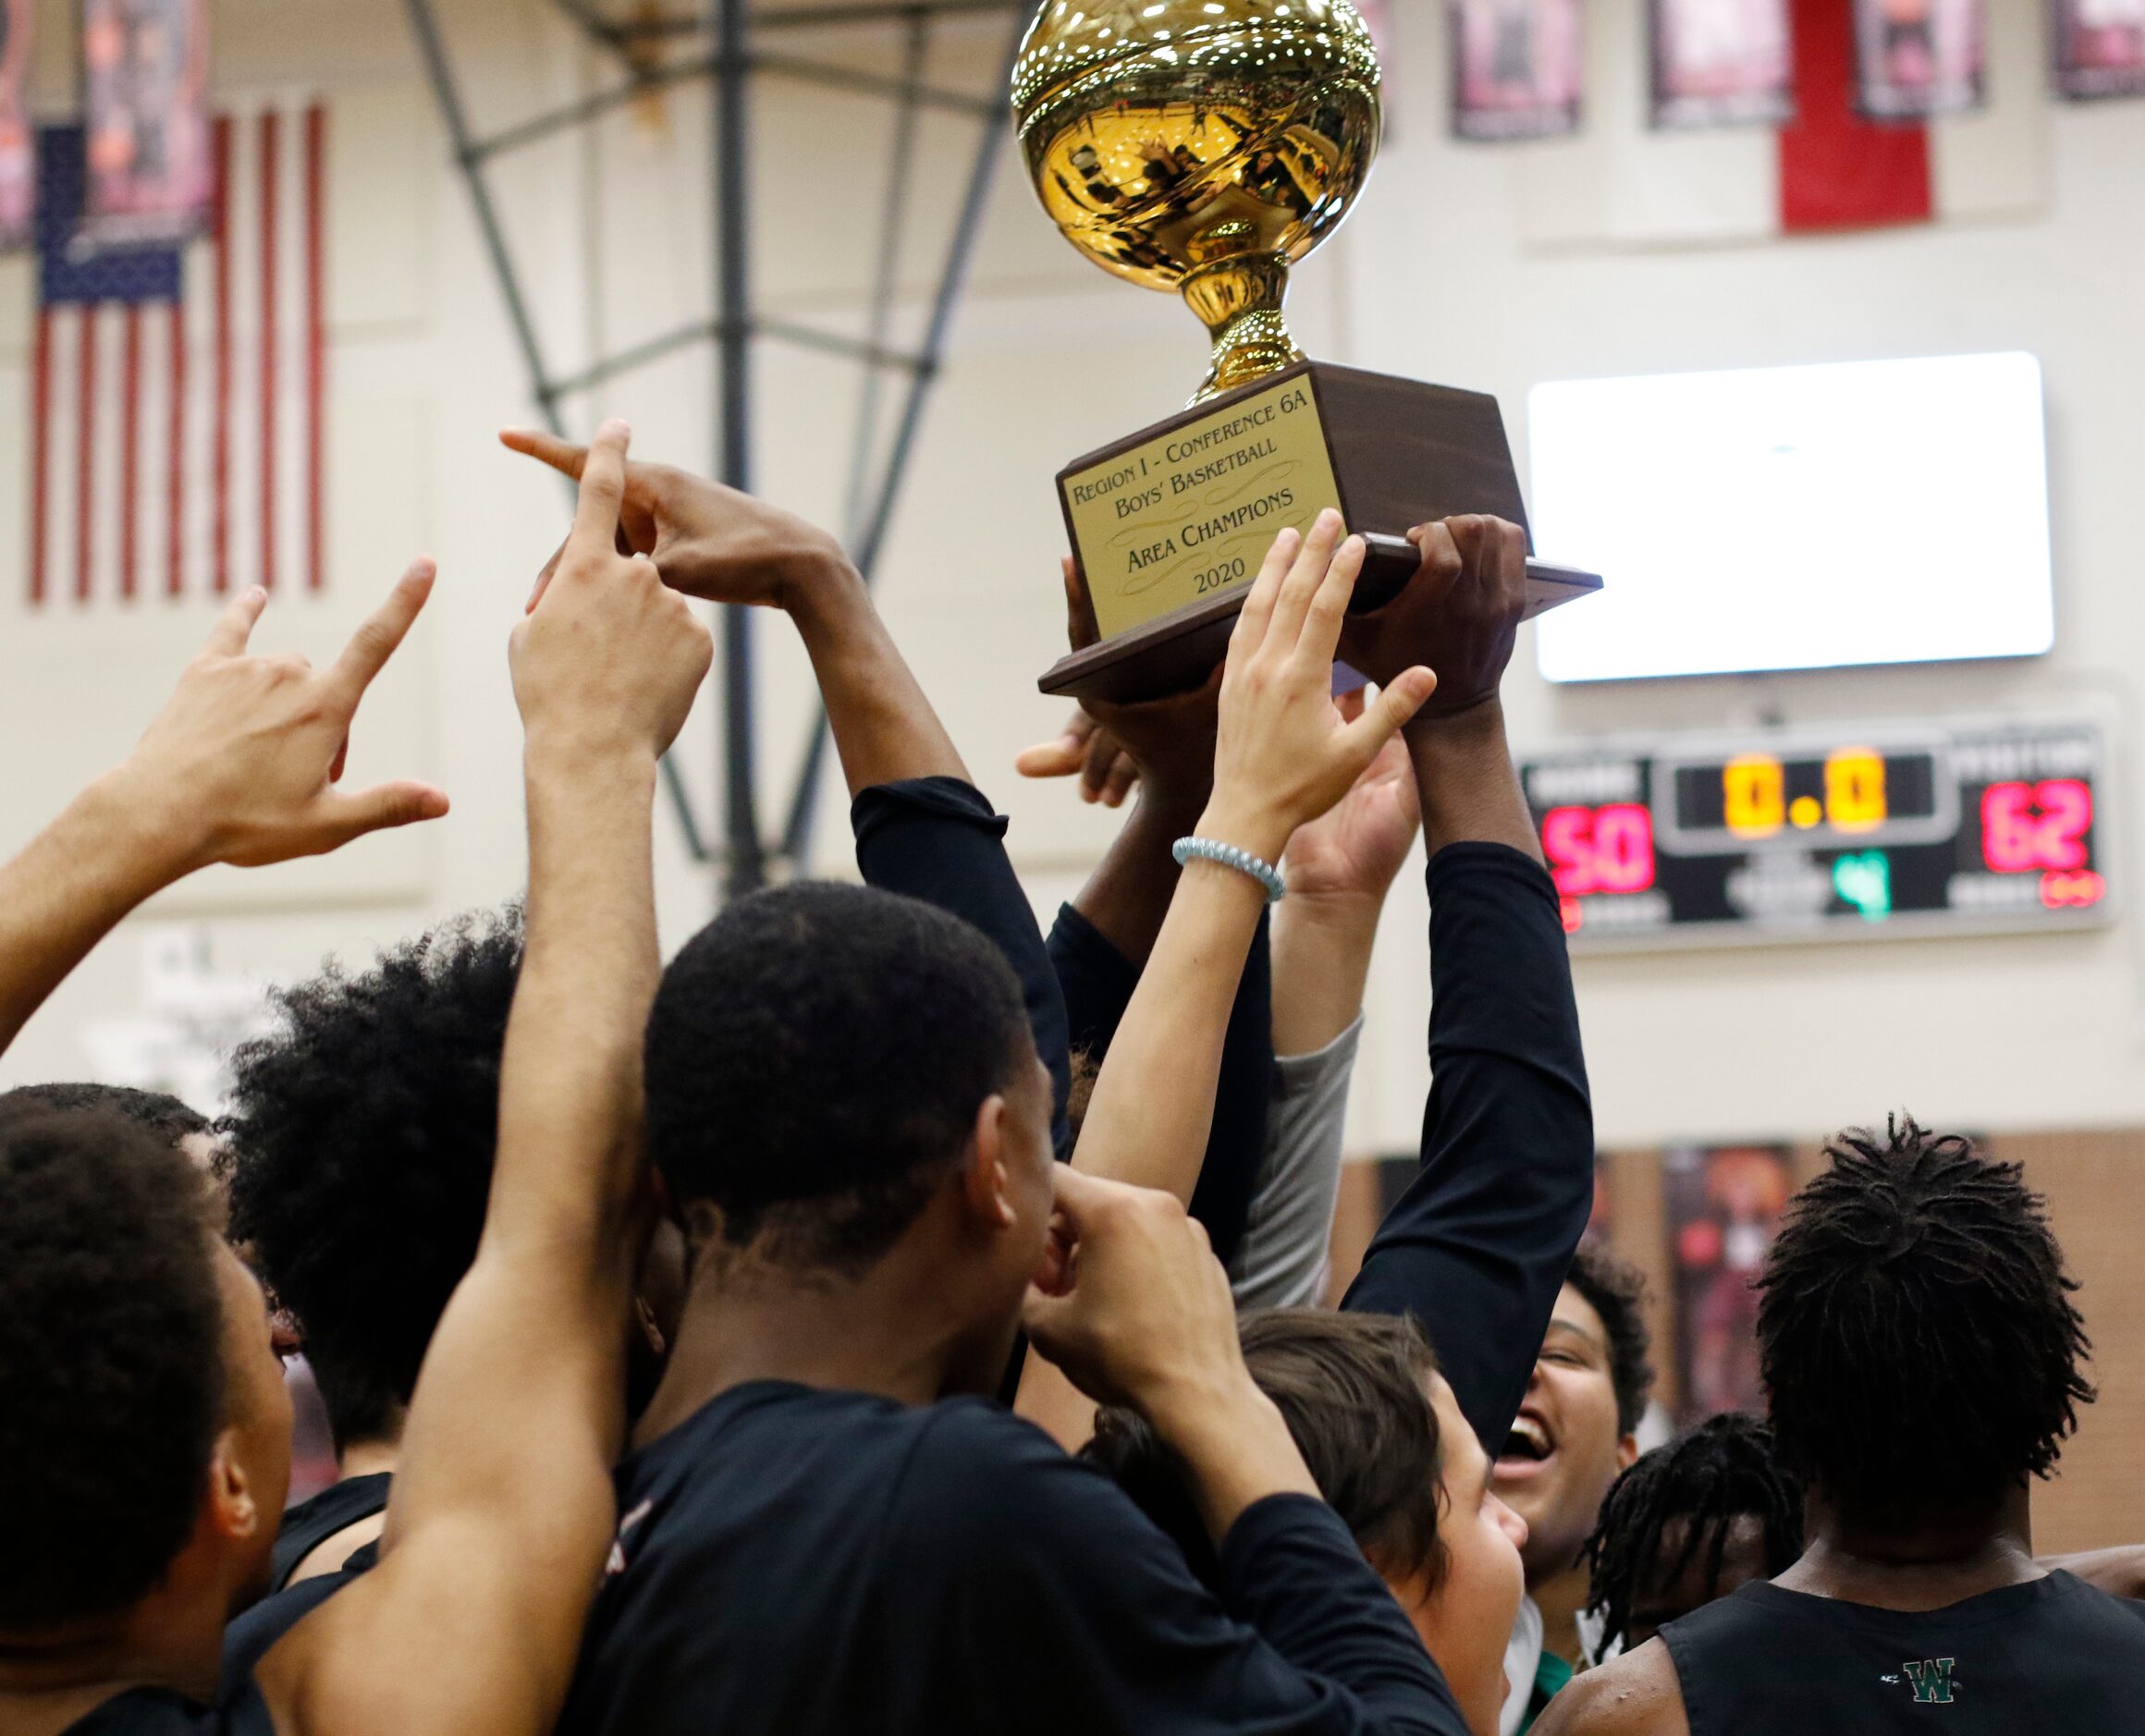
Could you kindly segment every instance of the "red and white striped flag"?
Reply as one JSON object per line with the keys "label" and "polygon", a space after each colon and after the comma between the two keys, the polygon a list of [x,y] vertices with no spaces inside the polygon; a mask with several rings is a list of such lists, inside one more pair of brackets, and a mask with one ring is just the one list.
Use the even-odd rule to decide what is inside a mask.
{"label": "red and white striped flag", "polygon": [[29,599],[34,604],[213,595],[251,585],[319,590],[325,581],[323,507],[325,369],[325,108],[316,102],[275,102],[217,116],[214,124],[214,202],[206,235],[179,248],[78,254],[82,163],[80,128],[47,128],[40,134],[40,305],[33,368]]}

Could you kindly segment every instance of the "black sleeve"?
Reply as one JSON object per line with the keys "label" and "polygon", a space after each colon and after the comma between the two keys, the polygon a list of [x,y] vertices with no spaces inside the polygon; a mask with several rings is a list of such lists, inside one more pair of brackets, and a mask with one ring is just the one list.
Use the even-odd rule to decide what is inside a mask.
{"label": "black sleeve", "polygon": [[1342,1306],[1352,1311],[1416,1314],[1428,1332],[1459,1404],[1489,1453],[1497,1452],[1523,1398],[1551,1311],[1592,1207],[1594,1153],[1590,1105],[1564,935],[1554,886],[1543,867],[1514,849],[1488,842],[1461,842],[1441,850],[1428,864],[1432,1002],[1429,1033],[1431,1074],[1418,1173],[1384,1220]]}
{"label": "black sleeve", "polygon": [[866,884],[927,901],[969,922],[998,944],[1019,979],[1036,1046],[1052,1079],[1052,1143],[1062,1156],[1070,1147],[1064,1109],[1071,1082],[1065,1005],[1036,916],[1003,847],[1007,823],[974,787],[952,777],[933,776],[867,788],[852,802],[852,818],[858,865]]}
{"label": "black sleeve", "polygon": [[[1250,949],[1225,1033],[1208,1143],[1190,1206],[1225,1266],[1233,1258],[1244,1230],[1265,1147],[1269,1111],[1277,1088],[1277,1065],[1273,1051],[1269,933],[1263,914]],[[1072,1049],[1085,1051],[1099,1068],[1137,985],[1140,972],[1072,905],[1062,906],[1048,940],[1049,956],[1064,995]]]}
{"label": "black sleeve", "polygon": [[1464,1736],[1465,1722],[1411,1625],[1330,1508],[1307,1495],[1276,1495],[1246,1510],[1223,1542],[1220,1600],[1192,1575],[1180,1551],[1145,1519],[1101,1471],[1062,1454],[1036,1429],[978,1406],[956,1406],[932,1432],[943,1437],[917,1454],[903,1489],[901,1534],[915,1538],[913,1569],[929,1585],[916,1607],[940,1606],[931,1621],[935,1679],[966,1684],[946,1727],[1183,1736]]}

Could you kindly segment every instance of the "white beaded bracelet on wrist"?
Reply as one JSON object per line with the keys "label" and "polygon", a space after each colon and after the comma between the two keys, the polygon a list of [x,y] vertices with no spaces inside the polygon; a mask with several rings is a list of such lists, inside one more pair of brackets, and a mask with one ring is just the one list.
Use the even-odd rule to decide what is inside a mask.
{"label": "white beaded bracelet on wrist", "polygon": [[1277,868],[1238,846],[1222,841],[1194,836],[1178,838],[1172,847],[1172,858],[1181,867],[1195,857],[1232,868],[1257,881],[1265,891],[1269,905],[1280,901],[1286,894],[1285,881]]}

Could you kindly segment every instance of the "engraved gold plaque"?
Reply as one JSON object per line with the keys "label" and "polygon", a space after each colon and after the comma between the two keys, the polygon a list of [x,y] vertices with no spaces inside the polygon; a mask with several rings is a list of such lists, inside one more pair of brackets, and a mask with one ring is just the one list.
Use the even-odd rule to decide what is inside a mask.
{"label": "engraved gold plaque", "polygon": [[1064,479],[1064,498],[1100,632],[1111,636],[1212,594],[1237,588],[1254,578],[1276,532],[1285,525],[1304,529],[1321,508],[1342,505],[1315,397],[1308,381],[1298,376],[1232,403],[1225,411],[1170,431]]}

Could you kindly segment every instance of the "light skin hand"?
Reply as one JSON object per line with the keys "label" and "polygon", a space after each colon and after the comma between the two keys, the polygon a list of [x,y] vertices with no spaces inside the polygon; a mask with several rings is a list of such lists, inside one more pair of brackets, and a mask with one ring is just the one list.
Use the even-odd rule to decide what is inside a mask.
{"label": "light skin hand", "polygon": [[234,600],[127,761],[89,787],[9,864],[0,868],[0,1051],[99,939],[145,899],[194,870],[216,862],[260,865],[331,850],[368,832],[438,817],[447,811],[447,796],[428,783],[397,780],[357,794],[338,788],[352,719],[366,688],[405,636],[431,591],[434,566],[424,559],[415,563],[329,670],[316,673],[300,657],[250,655],[247,643],[267,599],[257,588]]}
{"label": "light skin hand", "polygon": [[1026,1302],[1023,1322],[1036,1347],[1093,1400],[1139,1410],[1186,1460],[1199,1491],[1203,1512],[1217,1541],[1250,1504],[1276,1492],[1318,1493],[1277,1411],[1253,1383],[1243,1362],[1229,1282],[1201,1227],[1171,1195],[1105,1181],[1061,1166],[1055,1173],[1054,1256]]}
{"label": "light skin hand", "polygon": [[441,816],[448,810],[446,795],[425,782],[396,781],[353,794],[339,788],[351,722],[366,689],[404,638],[430,593],[435,568],[422,558],[404,574],[383,606],[362,626],[331,668],[317,672],[297,654],[251,654],[248,643],[268,599],[257,587],[233,601],[114,780],[162,819],[185,871],[214,862],[256,866],[331,850],[370,831]]}
{"label": "light skin hand", "polygon": [[1388,740],[1430,699],[1439,679],[1419,663],[1399,669],[1356,721],[1343,723],[1330,702],[1330,671],[1350,594],[1362,565],[1365,546],[1358,537],[1342,540],[1340,515],[1327,510],[1300,543],[1292,532],[1282,532],[1249,593],[1232,632],[1221,691],[1213,797],[1201,824],[1202,835],[1237,845],[1266,861],[1275,862],[1297,826],[1329,811],[1369,765]]}
{"label": "light skin hand", "polygon": [[[624,468],[616,527],[620,553],[648,555],[667,583],[689,595],[719,602],[794,608],[803,592],[827,577],[854,576],[848,557],[833,535],[777,507],[728,486],[666,465],[628,460]],[[582,477],[591,448],[540,431],[508,430],[499,434],[503,445],[578,481]],[[529,606],[542,595],[558,562],[556,555],[541,572]]]}

